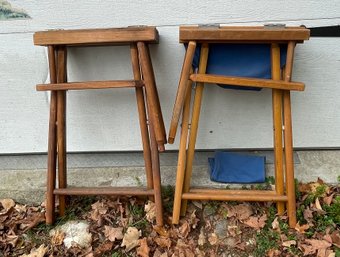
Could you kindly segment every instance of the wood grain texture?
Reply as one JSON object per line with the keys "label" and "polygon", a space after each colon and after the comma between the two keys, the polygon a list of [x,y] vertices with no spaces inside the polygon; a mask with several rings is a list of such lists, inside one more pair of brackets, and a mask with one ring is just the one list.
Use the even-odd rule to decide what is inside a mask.
{"label": "wood grain texture", "polygon": [[76,90],[97,89],[120,88],[131,87],[129,88],[136,87],[141,87],[144,85],[143,81],[139,80],[122,80],[118,81],[97,81],[77,82],[61,83],[51,84],[53,83],[47,84],[38,84],[36,87],[37,91],[46,91],[67,90]]}
{"label": "wood grain texture", "polygon": [[249,86],[259,88],[272,88],[286,90],[292,90],[303,91],[305,87],[304,83],[298,82],[294,82],[276,81],[268,79],[259,79],[239,77],[232,77],[216,75],[200,74],[192,74],[190,77],[191,80],[195,82],[214,83],[227,85],[231,85],[243,87],[247,87]]}
{"label": "wood grain texture", "polygon": [[65,30],[56,30],[44,31],[36,32],[33,37],[35,45],[40,45],[44,46],[51,45],[82,46],[92,45],[101,44],[99,45],[108,44],[128,44],[132,42],[144,41],[150,43],[158,43],[158,38],[159,38],[157,29],[154,27],[128,27],[126,28],[96,29]]}
{"label": "wood grain texture", "polygon": [[217,194],[213,193],[209,194],[205,193],[193,193],[189,192],[187,193],[183,193],[183,199],[198,200],[210,200],[231,201],[256,201],[256,202],[261,201],[268,202],[266,201],[278,202],[282,202],[287,201],[287,196],[281,195],[268,194],[266,195],[259,195],[261,196],[251,194],[245,195],[247,194],[233,194],[233,192],[232,191],[229,195],[227,190],[225,194]]}

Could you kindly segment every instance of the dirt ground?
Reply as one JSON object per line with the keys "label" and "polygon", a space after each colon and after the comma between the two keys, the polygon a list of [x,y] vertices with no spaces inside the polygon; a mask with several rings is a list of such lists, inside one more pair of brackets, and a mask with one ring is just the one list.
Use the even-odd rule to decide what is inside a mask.
{"label": "dirt ground", "polygon": [[[97,197],[72,197],[69,202],[69,207],[65,216],[59,218],[54,226],[45,226],[44,205],[36,206],[21,205],[10,199],[0,199],[0,256],[28,256],[32,257],[55,256],[82,256],[86,257],[97,256],[121,257],[128,256],[152,256],[156,257],[179,256],[183,257],[200,256],[223,256],[227,257],[242,256],[297,256],[340,257],[340,185],[326,185],[320,178],[318,181],[306,184],[297,184],[297,213],[298,223],[294,229],[289,228],[286,215],[277,217],[275,204],[269,203],[213,202],[191,202],[188,206],[186,216],[181,218],[179,225],[172,225],[171,220],[173,188],[169,186],[163,189],[165,227],[161,228],[155,227],[155,211],[154,204],[146,199],[142,199],[123,197],[119,198]],[[270,180],[267,184],[253,189],[268,189],[272,187]]]}

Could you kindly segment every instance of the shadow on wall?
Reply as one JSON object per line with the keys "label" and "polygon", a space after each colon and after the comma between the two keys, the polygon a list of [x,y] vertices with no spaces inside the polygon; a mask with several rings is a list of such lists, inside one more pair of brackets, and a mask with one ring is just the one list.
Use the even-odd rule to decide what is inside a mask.
{"label": "shadow on wall", "polygon": [[32,18],[22,9],[12,7],[10,3],[9,2],[4,0],[0,0],[0,20],[15,19]]}

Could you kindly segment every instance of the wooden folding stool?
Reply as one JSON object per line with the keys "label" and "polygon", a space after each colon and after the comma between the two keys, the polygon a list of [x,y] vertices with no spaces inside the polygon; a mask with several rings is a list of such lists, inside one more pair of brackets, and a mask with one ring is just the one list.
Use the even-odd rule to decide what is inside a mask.
{"label": "wooden folding stool", "polygon": [[[55,195],[59,195],[59,215],[65,215],[65,195],[138,195],[153,196],[156,204],[156,222],[158,226],[163,226],[159,156],[159,151],[164,151],[164,146],[166,139],[164,124],[149,51],[148,44],[158,43],[158,32],[155,27],[129,27],[127,28],[72,30],[61,30],[37,32],[34,35],[34,44],[48,47],[49,66],[51,83],[37,85],[37,91],[51,91],[48,149],[47,188],[46,223],[53,224],[55,216]],[[66,176],[67,167],[66,162],[66,90],[106,89],[107,88],[135,88],[139,117],[147,182],[147,188],[137,187],[93,187],[89,188],[81,187],[68,187]],[[110,46],[112,45],[130,45],[131,58],[134,80],[89,81],[67,83],[67,48],[72,47]],[[56,163],[58,159],[58,188],[56,188]],[[146,121],[149,120],[149,127]]]}
{"label": "wooden folding stool", "polygon": [[[168,143],[174,142],[180,116],[182,113],[182,121],[174,203],[173,216],[173,223],[178,224],[180,214],[184,215],[186,211],[187,200],[211,200],[234,201],[270,201],[277,202],[278,214],[282,215],[285,210],[285,202],[287,206],[290,227],[294,227],[296,223],[296,211],[294,177],[293,150],[291,112],[290,90],[304,91],[304,83],[291,82],[292,69],[295,45],[309,39],[309,30],[303,27],[278,27],[274,26],[252,27],[217,27],[181,26],[180,31],[180,43],[188,44],[183,64],[170,127]],[[244,87],[267,88],[272,89],[274,141],[275,175],[275,191],[255,190],[232,190],[197,188],[190,188],[190,184],[200,112],[204,83],[212,83]],[[206,74],[210,43],[235,44],[269,44],[271,48],[271,79],[263,79]],[[198,73],[192,73],[192,66],[195,50],[198,45],[201,45]],[[286,65],[284,71],[280,68],[280,48],[283,44],[287,46],[287,52]],[[191,127],[188,126],[190,114],[191,86],[194,81],[196,85],[191,117]]]}

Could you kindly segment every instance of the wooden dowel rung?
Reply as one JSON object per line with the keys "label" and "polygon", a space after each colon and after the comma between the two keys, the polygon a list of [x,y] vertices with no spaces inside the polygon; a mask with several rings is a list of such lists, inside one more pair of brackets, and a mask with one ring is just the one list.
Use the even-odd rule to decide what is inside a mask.
{"label": "wooden dowel rung", "polygon": [[212,83],[237,86],[244,87],[269,88],[279,89],[286,90],[290,90],[303,91],[305,87],[304,83],[298,82],[276,81],[269,79],[258,79],[252,78],[236,77],[216,75],[200,74],[192,74],[190,77],[191,80],[195,82]]}
{"label": "wooden dowel rung", "polygon": [[189,192],[192,193],[212,194],[221,194],[240,195],[275,195],[276,193],[275,191],[269,190],[243,190],[231,189],[227,189],[207,188],[191,188]]}
{"label": "wooden dowel rung", "polygon": [[271,194],[264,195],[266,194],[261,194],[257,195],[253,194],[229,194],[227,189],[225,194],[207,193],[193,193],[191,192],[182,194],[182,199],[189,200],[210,200],[231,201],[261,201],[268,202],[266,201],[273,202],[283,202],[287,201],[287,196],[283,195]]}
{"label": "wooden dowel rung", "polygon": [[56,189],[54,190],[54,194],[59,195],[129,195],[127,196],[136,195],[146,195],[144,196],[154,195],[154,191],[153,189],[149,189],[137,187],[73,187],[69,187],[67,188],[62,188]]}
{"label": "wooden dowel rung", "polygon": [[37,91],[70,90],[96,89],[114,88],[135,87],[141,87],[144,85],[143,81],[139,80],[116,80],[112,81],[94,81],[80,82],[58,83],[52,84],[54,83],[48,84],[38,84],[36,87]]}

